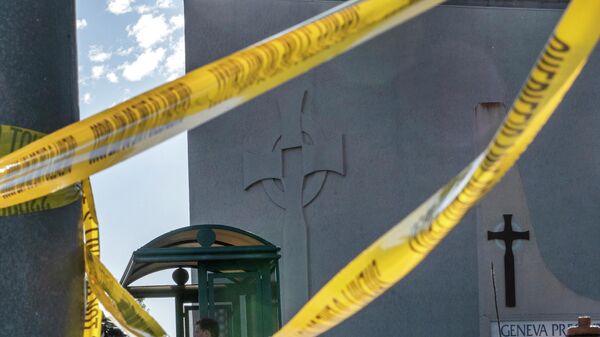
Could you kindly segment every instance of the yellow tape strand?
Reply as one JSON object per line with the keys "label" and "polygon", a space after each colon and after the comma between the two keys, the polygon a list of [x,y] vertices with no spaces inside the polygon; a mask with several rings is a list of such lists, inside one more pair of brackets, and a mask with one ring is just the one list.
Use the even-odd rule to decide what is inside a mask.
{"label": "yellow tape strand", "polygon": [[[309,22],[195,71],[181,78],[85,120],[63,129],[12,154],[0,159],[0,206],[8,207],[60,189],[129,157],[177,133],[201,124],[295,76],[422,12],[441,1],[412,1],[367,0],[348,3]],[[413,269],[461,219],[468,210],[489,190],[514,163],[549,117],[573,82],[598,39],[599,30],[594,21],[600,12],[600,3],[574,0],[565,14],[498,134],[488,150],[453,180],[360,255],[329,282],[276,336],[314,336],[327,330],[359,310]],[[141,312],[131,303],[135,301],[117,282],[91,251],[86,248],[86,267],[91,288],[105,306],[122,324],[131,328],[137,336],[162,336],[165,332],[140,308]]]}
{"label": "yellow tape strand", "polygon": [[600,35],[598,20],[600,16],[600,1],[573,0],[560,21],[515,101],[504,123],[487,149],[456,177],[354,259],[327,283],[274,337],[316,336],[332,328],[361,309],[400,280],[419,264],[476,203],[495,185],[525,150],[551,115],[581,70],[597,42]]}
{"label": "yellow tape strand", "polygon": [[[24,203],[5,208],[0,210],[0,216],[10,216],[24,214],[61,207],[76,201],[80,196],[80,191],[83,195],[82,210],[82,219],[84,226],[85,249],[98,258],[100,252],[98,223],[91,186],[89,179],[85,179],[81,184],[81,191],[78,186],[73,185],[50,195],[41,197]],[[45,137],[43,133],[23,128],[5,125],[0,125],[0,155],[8,154],[36,140]],[[96,294],[92,291],[92,287],[88,284],[86,291],[86,308],[83,337],[101,337],[101,330],[102,314]],[[130,321],[142,316],[129,313],[121,313],[121,316],[132,315],[124,321]],[[153,331],[161,331],[160,327],[153,327]],[[132,298],[133,304],[128,305],[132,307],[138,303]],[[162,334],[155,334],[151,336],[162,336]],[[145,323],[150,326],[153,323]],[[139,310],[143,310],[140,306]]]}
{"label": "yellow tape strand", "polygon": [[343,4],[319,16],[248,48],[200,68],[179,79],[166,84],[84,120],[64,128],[12,154],[0,159],[0,207],[6,207],[42,196],[79,181],[140,152],[176,134],[197,126],[300,74],[421,13],[444,0],[355,0]]}
{"label": "yellow tape strand", "polygon": [[83,199],[82,208],[85,236],[85,261],[88,280],[86,307],[86,316],[83,337],[101,337],[101,330],[102,312],[99,305],[99,301],[121,327],[133,335],[141,337],[162,337],[167,335],[160,326],[116,280],[101,262],[99,258],[100,253],[99,228],[90,180],[86,178],[82,183]]}
{"label": "yellow tape strand", "polygon": [[[398,1],[382,0],[366,0],[349,2],[314,19],[249,48],[201,68],[179,79],[59,131],[14,154],[0,159],[0,206],[7,207],[55,191],[125,159],[177,133],[201,124],[254,97],[318,65],[386,30],[428,9],[443,0]],[[164,336],[164,331],[117,282],[94,254],[93,235],[85,249],[86,270],[90,287],[87,316],[91,323],[96,318],[94,294],[122,326],[137,336]],[[86,193],[88,199],[92,193]]]}
{"label": "yellow tape strand", "polygon": [[[84,227],[85,249],[98,257],[100,256],[100,247],[99,228],[90,180],[86,178],[82,183],[82,193],[83,197],[82,204],[82,216]],[[84,327],[83,337],[101,337],[102,325],[102,313],[97,296],[93,292],[91,287],[87,283],[86,292],[86,309]]]}
{"label": "yellow tape strand", "polygon": [[162,337],[167,335],[162,328],[140,305],[131,295],[128,291],[123,288],[108,270],[93,253],[85,249],[86,270],[89,285],[104,307],[118,323],[122,327],[130,334],[140,337]]}
{"label": "yellow tape strand", "polygon": [[[62,207],[72,203],[78,200],[80,196],[79,186],[73,185],[55,193],[5,208],[0,208],[0,216],[13,216],[25,214],[52,209]],[[24,128],[7,125],[0,125],[0,157],[13,152],[27,145],[32,142],[45,136],[45,134]]]}

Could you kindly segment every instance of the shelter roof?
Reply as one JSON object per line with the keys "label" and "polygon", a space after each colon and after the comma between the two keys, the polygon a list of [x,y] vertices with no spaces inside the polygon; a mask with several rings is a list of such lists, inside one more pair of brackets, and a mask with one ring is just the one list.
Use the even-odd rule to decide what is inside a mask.
{"label": "shelter roof", "polygon": [[120,281],[122,285],[126,286],[147,275],[162,270],[181,267],[197,268],[199,262],[203,262],[208,264],[218,262],[220,267],[228,267],[233,270],[242,267],[246,264],[250,266],[255,260],[277,260],[279,248],[254,234],[235,227],[211,224],[188,226],[173,230],[156,238],[134,252]]}

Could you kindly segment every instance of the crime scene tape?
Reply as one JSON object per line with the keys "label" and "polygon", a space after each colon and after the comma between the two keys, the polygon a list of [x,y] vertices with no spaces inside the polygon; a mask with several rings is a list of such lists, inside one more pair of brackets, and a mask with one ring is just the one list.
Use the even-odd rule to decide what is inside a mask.
{"label": "crime scene tape", "polygon": [[[89,179],[85,179],[81,185],[81,189],[76,185],[72,185],[58,192],[0,210],[0,216],[12,216],[47,210],[62,207],[72,203],[79,199],[81,194],[83,194],[82,210],[82,218],[84,226],[84,231],[85,245],[87,249],[97,256],[99,256],[99,238],[97,220]],[[24,128],[7,125],[0,125],[0,156],[10,153],[46,135],[43,133]],[[101,328],[102,314],[96,297],[89,286],[86,290],[86,314],[84,325],[83,337],[101,337]]]}
{"label": "crime scene tape", "polygon": [[98,298],[103,307],[116,319],[120,326],[136,336],[143,337],[162,337],[167,335],[162,328],[140,305],[132,296],[128,291],[124,289],[107,269],[100,261],[98,257],[86,249],[85,252],[85,259],[86,271],[88,278],[88,282],[93,292]]}
{"label": "crime scene tape", "polygon": [[[77,181],[127,158],[177,133],[191,128],[211,119],[291,78],[300,74],[442,2],[442,0],[399,1],[379,0],[349,2],[262,42],[197,70],[180,79],[164,85],[97,115],[58,131],[17,154],[0,159],[0,204],[9,206],[56,190],[72,181]],[[86,270],[91,291],[120,324],[139,336],[163,336],[164,332],[138,304],[115,280],[86,245]],[[94,318],[94,297],[89,297],[90,313],[87,318]],[[201,116],[197,113],[206,110]]]}
{"label": "crime scene tape", "polygon": [[23,148],[0,159],[0,207],[7,207],[45,195],[82,180],[94,173],[98,172],[140,152],[176,134],[202,124],[300,74],[439,4],[444,0],[355,0],[346,2],[318,16],[274,36],[193,71],[182,77],[88,118],[59,130]]}
{"label": "crime scene tape", "polygon": [[85,179],[82,183],[83,199],[82,210],[85,238],[85,268],[88,282],[86,304],[86,312],[83,337],[101,337],[101,329],[102,313],[99,302],[115,320],[118,325],[131,334],[140,337],[160,337],[167,336],[162,328],[118,282],[102,263],[99,258],[100,249],[99,242],[99,228],[91,186],[89,179]]}
{"label": "crime scene tape", "polygon": [[[80,196],[79,186],[72,185],[57,192],[46,196],[42,196],[36,199],[27,201],[23,203],[0,209],[0,216],[12,216],[25,214],[52,209],[62,207],[72,203],[78,200]],[[42,138],[46,134],[23,128],[7,125],[0,125],[0,157],[15,151],[36,140]]]}
{"label": "crime scene tape", "polygon": [[[84,233],[84,242],[85,250],[98,257],[100,256],[100,243],[99,228],[91,184],[89,178],[82,181],[82,217]],[[86,283],[86,307],[83,337],[101,337],[102,331],[102,312],[97,297],[92,290],[88,283]]]}
{"label": "crime scene tape", "polygon": [[573,0],[559,22],[518,95],[507,117],[487,149],[452,180],[360,254],[329,281],[274,337],[316,336],[332,328],[364,307],[400,280],[420,263],[464,216],[468,210],[494,186],[525,150],[554,111],[582,69],[600,36],[600,1]]}
{"label": "crime scene tape", "polygon": [[[347,3],[306,23],[195,71],[186,76],[59,131],[0,160],[1,207],[10,206],[57,190],[125,159],[179,132],[198,125],[291,78],[410,18],[441,1],[404,1],[365,0]],[[488,149],[453,180],[360,255],[337,275],[275,336],[313,336],[327,330],[359,310],[399,280],[417,265],[464,215],[501,177],[519,157],[555,109],[581,69],[598,38],[598,28],[593,26],[593,16],[600,13],[597,1],[585,8],[584,0],[574,0],[565,14],[498,134]],[[136,301],[124,291],[95,255],[86,249],[86,268],[91,288],[109,311],[134,313],[119,318],[141,336],[161,336],[163,330],[145,323],[153,319],[139,316],[129,303]]]}

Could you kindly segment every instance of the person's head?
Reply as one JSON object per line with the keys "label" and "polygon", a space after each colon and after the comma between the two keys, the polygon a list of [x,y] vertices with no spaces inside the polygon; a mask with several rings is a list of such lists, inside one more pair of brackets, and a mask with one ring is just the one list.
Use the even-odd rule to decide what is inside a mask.
{"label": "person's head", "polygon": [[196,329],[194,337],[219,337],[219,328],[218,324],[215,320],[208,318],[204,318],[196,321]]}

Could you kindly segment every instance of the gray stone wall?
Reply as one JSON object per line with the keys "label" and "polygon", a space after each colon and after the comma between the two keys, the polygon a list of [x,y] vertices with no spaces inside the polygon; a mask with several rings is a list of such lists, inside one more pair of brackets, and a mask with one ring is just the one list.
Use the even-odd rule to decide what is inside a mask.
{"label": "gray stone wall", "polygon": [[[292,274],[281,275],[285,318],[293,314],[306,290],[312,295],[344,265],[468,164],[483,145],[477,136],[485,126],[477,123],[476,106],[481,102],[502,102],[509,107],[562,11],[547,10],[441,6],[215,120],[188,133],[191,223],[223,223],[249,230],[282,247],[282,268]],[[578,275],[583,268],[597,269],[600,261],[595,242],[600,239],[600,209],[594,205],[599,199],[600,143],[593,135],[600,125],[598,105],[600,53],[596,53],[548,126],[521,161],[522,191],[528,208],[537,246],[531,254],[542,254],[528,274],[548,272],[549,277],[526,279],[543,288],[548,282],[576,292],[584,298],[600,299],[600,272]],[[472,212],[417,269],[378,300],[325,336],[486,336],[489,332],[489,301],[479,298],[491,294],[487,276],[491,258],[502,262],[502,255],[482,258],[479,246],[488,245],[485,230],[493,230],[507,209],[487,207],[485,217]],[[334,2],[265,0],[188,0],[185,4],[186,26],[186,68],[190,70],[248,45],[334,6]],[[305,249],[308,271],[307,290],[289,284],[299,275],[292,273],[305,254],[286,255],[286,248],[298,253]],[[304,132],[300,147],[289,147],[278,161],[275,157],[285,148],[283,140],[299,132],[289,125],[298,122]],[[304,191],[292,189],[285,179],[308,171],[299,168],[312,165],[320,170],[304,177]],[[290,240],[290,227],[306,225],[307,241]],[[263,156],[262,165],[249,164],[246,153]],[[570,315],[578,310],[578,302],[573,300],[563,312]],[[510,200],[516,192],[509,188],[499,199]],[[282,201],[294,197],[298,211]],[[318,148],[327,156],[317,156],[309,152]],[[333,156],[343,156],[342,170]],[[283,174],[279,183],[271,179],[278,172]],[[562,303],[546,302],[536,308]],[[341,148],[333,140],[343,138]],[[300,112],[305,91],[304,112]]]}

